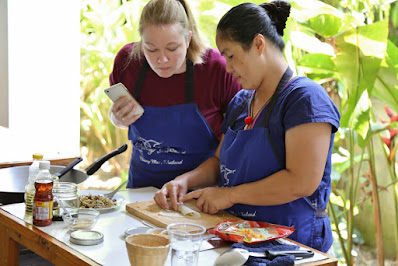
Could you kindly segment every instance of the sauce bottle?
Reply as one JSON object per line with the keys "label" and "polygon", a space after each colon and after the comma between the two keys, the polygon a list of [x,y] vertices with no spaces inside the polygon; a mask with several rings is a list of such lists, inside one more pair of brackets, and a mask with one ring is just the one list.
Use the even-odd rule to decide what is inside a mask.
{"label": "sauce bottle", "polygon": [[40,170],[35,180],[34,186],[35,186],[34,206],[33,217],[33,224],[37,226],[47,226],[52,223],[53,211],[53,193],[52,195],[53,182],[52,177],[49,171],[50,167],[50,161],[41,161],[39,166]]}

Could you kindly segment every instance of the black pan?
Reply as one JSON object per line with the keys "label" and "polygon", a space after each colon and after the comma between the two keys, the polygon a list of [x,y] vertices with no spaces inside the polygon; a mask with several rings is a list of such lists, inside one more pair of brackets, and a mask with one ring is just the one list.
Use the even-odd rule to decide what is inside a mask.
{"label": "black pan", "polygon": [[[19,166],[0,169],[0,204],[6,204],[24,202],[24,198],[25,186],[28,182],[29,170],[29,164],[24,166]],[[88,177],[94,173],[109,159],[127,150],[127,144],[125,143],[120,147],[98,159],[84,170],[72,169],[65,173],[59,180],[63,182],[72,182],[78,184],[84,182]],[[50,172],[53,174],[59,173],[67,167],[63,166],[51,165]]]}

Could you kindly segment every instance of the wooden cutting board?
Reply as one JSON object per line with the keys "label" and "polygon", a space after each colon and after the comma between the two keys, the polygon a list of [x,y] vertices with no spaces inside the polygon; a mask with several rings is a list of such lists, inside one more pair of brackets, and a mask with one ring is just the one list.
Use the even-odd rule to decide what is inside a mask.
{"label": "wooden cutting board", "polygon": [[227,220],[241,220],[241,219],[228,213],[221,211],[216,214],[211,215],[201,212],[195,205],[196,200],[193,199],[183,203],[184,205],[200,213],[201,218],[197,220],[184,217],[172,217],[160,215],[159,214],[162,210],[153,200],[149,201],[141,202],[130,203],[126,204],[126,210],[130,213],[136,216],[153,224],[162,228],[166,228],[168,224],[177,223],[191,223],[201,225],[208,229],[215,227],[219,222]]}

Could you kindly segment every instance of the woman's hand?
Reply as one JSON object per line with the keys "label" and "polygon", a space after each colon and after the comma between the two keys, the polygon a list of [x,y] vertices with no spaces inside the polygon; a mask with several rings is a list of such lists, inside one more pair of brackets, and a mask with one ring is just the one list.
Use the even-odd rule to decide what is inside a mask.
{"label": "woman's hand", "polygon": [[142,116],[142,114],[138,115],[134,115],[137,107],[134,103],[133,100],[129,101],[128,102],[127,97],[124,96],[118,100],[114,103],[112,105],[109,112],[109,116],[112,122],[117,126],[122,128],[126,128],[137,120]]}
{"label": "woman's hand", "polygon": [[215,214],[220,210],[226,209],[234,205],[232,198],[233,193],[232,188],[224,187],[209,187],[193,191],[185,195],[182,199],[182,201],[186,201],[193,198],[197,198],[196,206],[203,212],[211,214]]}
{"label": "woman's hand", "polygon": [[178,208],[177,203],[180,202],[182,197],[186,194],[188,190],[186,181],[182,180],[175,179],[171,181],[163,185],[163,186],[160,190],[155,193],[154,198],[154,199],[158,206],[164,209],[169,209],[170,207],[167,198],[169,198],[171,202],[172,207],[174,210],[178,210]]}

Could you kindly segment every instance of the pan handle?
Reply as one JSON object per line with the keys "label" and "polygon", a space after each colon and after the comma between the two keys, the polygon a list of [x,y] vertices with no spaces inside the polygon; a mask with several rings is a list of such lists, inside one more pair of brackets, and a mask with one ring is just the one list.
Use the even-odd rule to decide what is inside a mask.
{"label": "pan handle", "polygon": [[115,156],[126,151],[128,146],[127,143],[125,143],[120,147],[118,148],[98,159],[96,161],[86,168],[86,173],[89,177],[91,175],[99,169],[106,161]]}
{"label": "pan handle", "polygon": [[71,163],[64,168],[60,171],[54,174],[56,176],[59,178],[66,174],[69,171],[76,165],[82,161],[83,159],[80,157],[79,157],[76,159]]}

